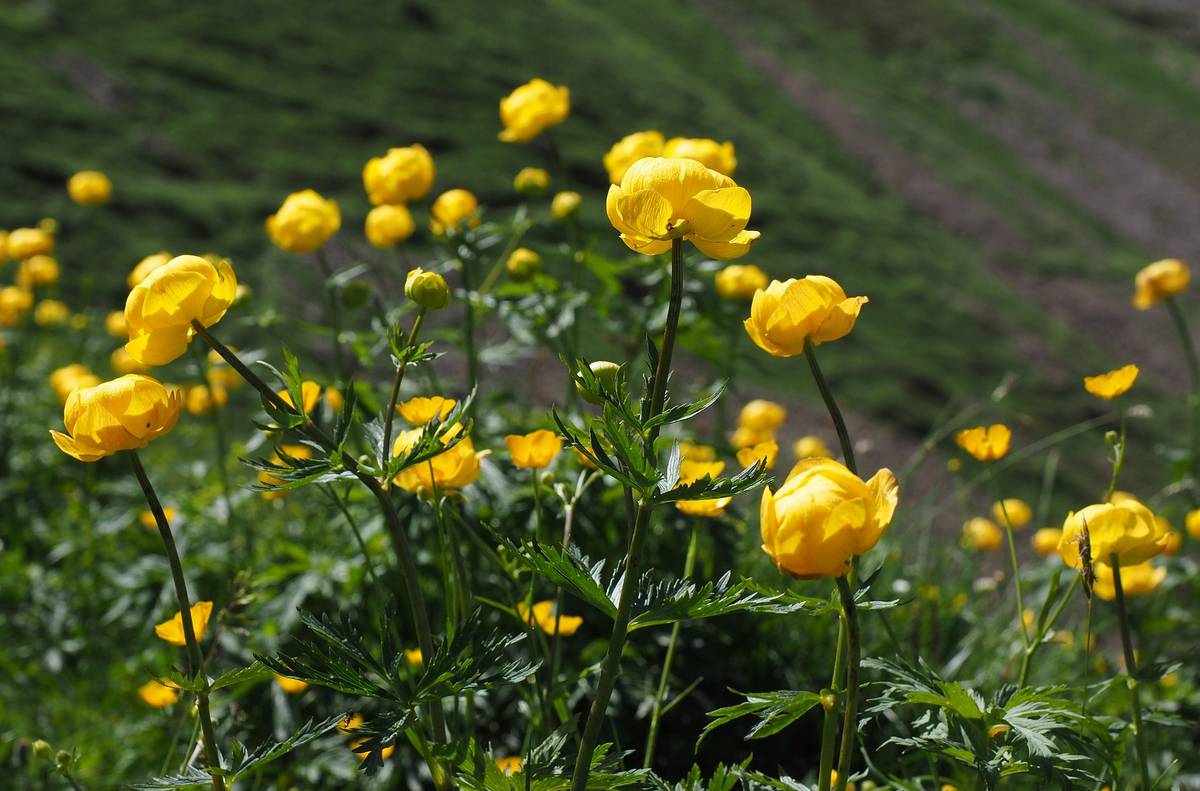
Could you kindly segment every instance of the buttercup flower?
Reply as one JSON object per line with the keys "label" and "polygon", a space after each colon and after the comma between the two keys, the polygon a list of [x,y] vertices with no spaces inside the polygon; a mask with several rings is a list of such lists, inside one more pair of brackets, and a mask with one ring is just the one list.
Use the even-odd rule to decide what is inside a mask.
{"label": "buttercup flower", "polygon": [[103,205],[109,201],[112,193],[112,183],[104,173],[97,171],[80,171],[71,176],[67,184],[67,189],[70,199],[80,205]]}
{"label": "buttercup flower", "polygon": [[613,145],[603,157],[603,163],[612,184],[619,185],[625,173],[632,164],[643,158],[663,156],[664,138],[662,133],[655,130],[647,130],[627,135]]}
{"label": "buttercup flower", "polygon": [[1134,383],[1139,373],[1137,365],[1128,364],[1118,369],[1094,376],[1084,377],[1084,386],[1087,392],[1098,397],[1109,400],[1119,397],[1129,390]]}
{"label": "buttercup flower", "polygon": [[506,776],[511,776],[519,773],[523,771],[523,759],[519,756],[506,756],[496,758],[495,763],[500,772]]}
{"label": "buttercup flower", "polygon": [[34,299],[33,293],[28,289],[17,286],[0,287],[0,326],[14,326],[29,312],[33,305]]}
{"label": "buttercup flower", "polygon": [[1057,528],[1041,528],[1034,533],[1031,539],[1031,544],[1036,552],[1044,558],[1056,553],[1063,532]]}
{"label": "buttercup flower", "polygon": [[892,520],[899,499],[899,486],[891,470],[882,469],[868,481],[863,481],[838,462],[828,459],[809,459],[798,463],[777,492],[764,488],[760,510],[760,523],[764,550],[780,569],[800,578],[840,576],[848,572],[850,558],[864,553],[873,547]]}
{"label": "buttercup flower", "polygon": [[551,214],[555,219],[562,220],[572,216],[577,212],[581,203],[581,197],[578,192],[570,191],[563,191],[555,194],[551,202]]}
{"label": "buttercup flower", "polygon": [[439,396],[432,396],[428,397],[418,396],[397,405],[397,410],[406,421],[415,426],[422,426],[436,418],[445,419],[457,404],[456,400]]}
{"label": "buttercup flower", "polygon": [[163,365],[176,359],[184,353],[194,334],[191,321],[199,321],[205,328],[214,325],[222,318],[235,297],[237,281],[229,262],[222,259],[216,266],[208,260],[194,255],[181,255],[153,271],[131,291],[125,305],[125,317],[131,338],[124,348],[134,360],[150,365]]}
{"label": "buttercup flower", "polygon": [[748,467],[760,461],[764,463],[767,469],[774,468],[778,453],[778,445],[775,440],[771,439],[738,450],[736,456],[738,463],[744,467]]}
{"label": "buttercup flower", "polygon": [[60,274],[60,268],[57,260],[49,255],[39,254],[29,257],[20,263],[15,278],[16,285],[27,288],[50,285],[58,281]]}
{"label": "buttercup flower", "polygon": [[110,311],[106,316],[105,321],[105,329],[111,336],[121,339],[128,337],[128,331],[123,310]]}
{"label": "buttercup flower", "polygon": [[127,277],[127,284],[131,289],[143,281],[151,272],[168,263],[173,259],[172,254],[165,252],[159,252],[144,257],[131,271]]}
{"label": "buttercup flower", "polygon": [[[1170,557],[1177,555],[1182,546],[1182,534],[1169,528],[1168,522],[1166,540],[1164,545],[1163,554]],[[1157,519],[1165,521],[1160,515]]]}
{"label": "buttercup flower", "polygon": [[405,284],[405,296],[421,307],[435,310],[443,308],[449,304],[451,297],[450,289],[442,275],[418,267],[408,272]]}
{"label": "buttercup flower", "polygon": [[326,199],[314,190],[307,189],[289,194],[279,209],[266,219],[266,229],[273,242],[282,249],[294,253],[306,253],[315,251],[339,230],[341,222],[340,212],[336,202]]}
{"label": "buttercup flower", "polygon": [[[155,632],[158,637],[173,645],[180,646],[186,646],[185,634],[183,627],[182,612],[177,612],[171,619],[155,626]],[[206,631],[214,604],[210,601],[199,601],[191,606],[190,611],[194,634],[197,642],[201,641]]]}
{"label": "buttercup flower", "polygon": [[363,168],[363,183],[371,203],[375,205],[392,204],[402,204],[423,198],[431,189],[436,173],[434,162],[427,150],[418,143],[405,147],[390,148],[384,156],[370,159]]}
{"label": "buttercup flower", "polygon": [[65,404],[71,392],[80,387],[93,387],[100,384],[101,380],[86,366],[79,364],[71,364],[57,369],[50,374],[49,381],[51,388],[60,401]]}
{"label": "buttercup flower", "polygon": [[277,674],[273,674],[274,679],[278,686],[287,694],[297,694],[304,691],[309,687],[308,683],[301,680],[291,678]]}
{"label": "buttercup flower", "polygon": [[34,320],[37,325],[42,327],[57,326],[67,321],[71,317],[70,309],[62,301],[48,299],[38,302],[34,310]]}
{"label": "buttercup flower", "polygon": [[190,414],[199,416],[209,413],[214,407],[218,408],[222,407],[227,403],[228,395],[224,388],[215,387],[211,388],[205,385],[194,385],[187,388],[185,398],[185,408]]}
{"label": "buttercup flower", "polygon": [[767,287],[769,283],[769,277],[762,269],[753,265],[732,264],[725,267],[718,272],[715,277],[716,290],[719,296],[727,300],[752,300],[756,292]]}
{"label": "buttercup flower", "polygon": [[775,431],[781,426],[786,418],[786,409],[778,403],[763,399],[755,399],[745,404],[739,413],[738,422],[739,426],[755,431]]}
{"label": "buttercup flower", "polygon": [[[685,459],[681,460],[679,485],[684,486],[706,477],[716,480],[725,467],[725,462]],[[694,516],[709,517],[718,517],[733,500],[730,496],[697,500],[680,500],[675,503],[677,509],[686,514]]]}
{"label": "buttercup flower", "polygon": [[505,142],[523,143],[532,140],[545,130],[566,120],[570,110],[569,89],[565,86],[554,86],[542,78],[535,78],[527,83],[516,88],[512,93],[500,100],[500,118],[504,128],[499,135],[499,139]]}
{"label": "buttercup flower", "polygon": [[662,156],[670,158],[681,158],[695,160],[712,170],[727,176],[732,177],[736,169],[737,163],[734,144],[728,141],[721,143],[711,139],[675,137],[665,143]]}
{"label": "buttercup flower", "polygon": [[563,636],[572,636],[583,623],[583,618],[579,616],[556,615],[553,601],[546,600],[538,602],[529,607],[523,602],[518,603],[517,608],[519,614],[526,623],[537,627],[547,634],[553,635],[557,633]]}
{"label": "buttercup flower", "polygon": [[372,209],[367,215],[364,231],[369,243],[378,248],[390,248],[412,236],[415,230],[415,224],[410,211],[404,205],[380,205]]}
{"label": "buttercup flower", "polygon": [[1155,519],[1151,511],[1139,501],[1130,499],[1114,503],[1093,504],[1068,515],[1063,525],[1058,551],[1065,563],[1077,569],[1080,565],[1080,540],[1086,530],[1090,546],[1091,559],[1097,563],[1109,563],[1113,554],[1118,555],[1121,566],[1136,565],[1162,553],[1167,543],[1167,529]]}
{"label": "buttercup flower", "polygon": [[1032,520],[1032,510],[1028,504],[1017,498],[1007,498],[993,504],[992,513],[994,520],[999,524],[1003,525],[1006,519],[1015,531],[1025,527]]}
{"label": "buttercup flower", "polygon": [[177,702],[180,696],[179,690],[175,683],[165,678],[160,678],[148,682],[137,689],[139,696],[143,702],[154,708],[162,708],[172,705]]}
{"label": "buttercup flower", "polygon": [[451,189],[438,196],[431,208],[430,227],[433,233],[440,236],[454,231],[466,220],[472,227],[478,223],[478,219],[473,216],[479,208],[478,201],[474,194],[464,189]]}
{"label": "buttercup flower", "polygon": [[513,186],[516,191],[523,195],[540,195],[546,191],[550,182],[550,175],[544,168],[526,167],[520,170],[514,178]]}
{"label": "buttercup flower", "polygon": [[362,725],[364,721],[362,714],[358,713],[352,713],[345,716],[341,719],[336,727],[338,731],[344,734],[350,734],[359,729]]}
{"label": "buttercup flower", "polygon": [[608,218],[626,245],[636,252],[648,255],[657,255],[670,249],[673,239],[691,240],[706,256],[720,260],[734,259],[746,254],[760,233],[745,230],[751,214],[751,195],[731,179],[690,159],[671,159],[653,157],[640,160],[629,167],[619,185],[610,186],[606,202]]}
{"label": "buttercup flower", "polygon": [[981,426],[958,431],[955,438],[958,446],[979,461],[995,461],[1004,457],[1008,452],[1011,440],[1011,431],[1004,424],[995,424],[989,427]]}
{"label": "buttercup flower", "polygon": [[[1150,560],[1126,567],[1123,563],[1121,569],[1122,591],[1125,596],[1136,596],[1150,594],[1160,586],[1167,574],[1167,569],[1161,566],[1156,567]],[[1095,579],[1093,589],[1097,596],[1107,601],[1114,601],[1116,597],[1114,574],[1110,565],[1098,562],[1095,566]]]}
{"label": "buttercup flower", "polygon": [[506,435],[505,441],[516,467],[520,469],[541,469],[547,467],[562,449],[562,440],[556,433],[542,429],[523,435]]}
{"label": "buttercup flower", "polygon": [[49,255],[54,251],[55,245],[54,236],[48,230],[40,228],[21,228],[15,229],[8,233],[6,241],[6,252],[9,259],[19,261],[38,255]]}
{"label": "buttercup flower", "polygon": [[52,431],[51,435],[60,450],[81,461],[92,462],[120,451],[144,447],[152,440],[170,431],[177,421],[181,406],[181,394],[178,388],[167,388],[153,378],[132,374],[93,386],[74,389],[65,401],[64,422],[68,434]]}
{"label": "buttercup flower", "polygon": [[1190,271],[1187,265],[1176,259],[1164,259],[1148,265],[1138,272],[1135,279],[1135,293],[1132,300],[1134,306],[1139,309],[1146,310],[1164,299],[1179,293],[1186,289],[1190,282]]}
{"label": "buttercup flower", "polygon": [[119,347],[110,354],[110,366],[118,375],[146,373],[149,369],[149,366],[138,361],[131,357],[124,347]]}
{"label": "buttercup flower", "polygon": [[999,527],[989,519],[982,517],[976,517],[966,521],[963,525],[961,543],[964,548],[982,552],[991,552],[1000,548],[1003,540],[1003,535]]}
{"label": "buttercup flower", "polygon": [[522,281],[528,279],[541,270],[542,260],[538,253],[528,248],[521,247],[514,250],[506,261],[505,265],[507,273],[515,280]]}
{"label": "buttercup flower", "polygon": [[832,455],[824,441],[817,436],[807,435],[797,439],[793,446],[793,452],[797,459],[816,458],[826,458]]}
{"label": "buttercup flower", "polygon": [[818,345],[844,337],[853,329],[862,306],[869,301],[867,297],[847,297],[841,286],[829,277],[811,275],[804,278],[771,282],[767,288],[756,292],[753,297],[750,316],[744,323],[745,329],[756,345],[773,356],[788,357],[803,353],[806,344]]}
{"label": "buttercup flower", "polygon": [[[442,492],[461,489],[477,480],[480,470],[480,460],[486,453],[477,453],[470,438],[465,437],[450,448],[430,459],[403,470],[396,476],[395,481],[402,488],[412,493],[431,492],[436,488]],[[415,428],[399,435],[394,443],[393,456],[401,457],[420,439],[423,429]],[[453,426],[445,433],[443,441],[447,441],[461,430],[461,426]]]}

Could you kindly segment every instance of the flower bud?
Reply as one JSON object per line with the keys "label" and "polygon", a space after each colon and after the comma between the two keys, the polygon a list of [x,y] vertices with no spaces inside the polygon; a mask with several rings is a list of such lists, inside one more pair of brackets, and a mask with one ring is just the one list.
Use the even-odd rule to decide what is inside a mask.
{"label": "flower bud", "polygon": [[419,267],[410,271],[407,276],[405,286],[405,295],[414,302],[424,308],[435,309],[440,309],[445,307],[449,304],[451,296],[448,285],[443,277],[439,273],[429,272]]}
{"label": "flower bud", "polygon": [[529,248],[521,247],[514,250],[507,260],[505,266],[508,273],[514,280],[522,281],[527,280],[541,270],[542,262],[540,255]]}
{"label": "flower bud", "polygon": [[42,739],[38,739],[32,743],[32,751],[35,757],[41,760],[47,760],[51,757],[52,751],[51,745],[46,741]]}
{"label": "flower bud", "polygon": [[55,764],[57,769],[61,771],[69,770],[72,761],[72,757],[70,753],[64,750],[59,750],[55,755]]}
{"label": "flower bud", "polygon": [[556,194],[553,198],[551,204],[551,214],[555,219],[562,220],[572,216],[577,212],[581,203],[581,197],[579,193],[571,191],[564,191]]}
{"label": "flower bud", "polygon": [[516,174],[513,184],[515,190],[522,195],[530,195],[534,196],[543,194],[549,186],[550,180],[549,174],[545,169],[532,167],[525,167]]}
{"label": "flower bud", "polygon": [[[589,369],[597,378],[604,389],[611,393],[616,392],[621,369],[621,365],[608,361],[597,361],[589,364]],[[597,405],[602,403],[601,399],[586,391],[581,382],[577,381],[576,388],[582,398],[589,403]]]}

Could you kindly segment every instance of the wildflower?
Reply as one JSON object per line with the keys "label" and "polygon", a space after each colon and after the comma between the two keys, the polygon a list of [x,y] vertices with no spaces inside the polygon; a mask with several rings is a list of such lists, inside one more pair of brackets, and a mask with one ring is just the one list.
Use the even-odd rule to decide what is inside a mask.
{"label": "wildflower", "polygon": [[50,285],[58,281],[60,276],[60,268],[57,260],[49,255],[39,254],[25,259],[19,265],[15,278],[15,285],[29,289],[37,287]]}
{"label": "wildflower", "polygon": [[811,275],[801,279],[774,281],[765,289],[755,292],[751,306],[751,316],[743,323],[748,335],[763,350],[774,356],[789,357],[803,353],[806,344],[817,345],[844,337],[853,329],[862,306],[869,301],[867,297],[847,297],[841,286],[829,277]]}
{"label": "wildflower", "polygon": [[131,289],[143,281],[150,273],[171,261],[174,256],[166,252],[158,252],[144,257],[131,271],[127,277],[127,284]]}
{"label": "wildflower", "polygon": [[816,458],[827,458],[832,456],[826,444],[821,438],[811,435],[807,435],[797,439],[793,446],[793,452],[797,459]]}
{"label": "wildflower", "polygon": [[662,156],[669,158],[680,158],[698,161],[706,167],[726,176],[733,177],[737,164],[734,144],[728,141],[721,143],[711,139],[675,137],[665,142]]}
{"label": "wildflower", "polygon": [[716,457],[716,450],[711,446],[685,441],[679,443],[680,454],[682,459],[688,461],[701,461],[712,462]]}
{"label": "wildflower", "polygon": [[518,612],[522,620],[526,623],[537,627],[547,634],[553,635],[557,633],[563,636],[572,636],[583,623],[583,617],[556,614],[553,601],[546,600],[535,603],[530,607],[523,602],[517,605]]}
{"label": "wildflower", "polygon": [[106,332],[112,336],[119,339],[128,339],[128,331],[123,310],[110,311],[105,318],[105,326]]}
{"label": "wildflower", "polygon": [[957,445],[979,461],[994,461],[1003,458],[1008,452],[1011,440],[1011,431],[1004,424],[995,424],[989,427],[980,426],[959,431],[955,437]]}
{"label": "wildflower", "polygon": [[54,251],[55,241],[53,234],[42,228],[18,228],[9,232],[6,239],[6,253],[8,258],[12,260],[21,261],[37,255],[48,255]]}
{"label": "wildflower", "polygon": [[306,690],[310,686],[307,682],[297,679],[291,678],[277,674],[273,674],[274,680],[283,691],[288,694],[297,694]]}
{"label": "wildflower", "polygon": [[[395,481],[402,488],[412,493],[431,492],[435,489],[443,492],[461,489],[477,480],[480,470],[480,460],[485,454],[476,452],[470,437],[465,437],[449,448],[428,460],[404,469],[396,476]],[[420,439],[423,429],[416,428],[399,435],[394,443],[393,456],[401,457]],[[448,442],[462,428],[455,425],[443,435],[443,443]]]}
{"label": "wildflower", "polygon": [[365,189],[372,204],[377,205],[391,204],[398,205],[423,198],[431,189],[436,173],[434,162],[427,150],[418,143],[409,146],[392,148],[382,157],[371,158],[364,167],[362,176]]}
{"label": "wildflower", "polygon": [[47,299],[37,303],[34,310],[34,323],[41,327],[48,327],[61,325],[69,319],[71,314],[66,304],[57,300]]}
{"label": "wildflower", "polygon": [[[182,616],[182,612],[177,612],[172,619],[155,625],[155,633],[161,639],[173,645],[180,646],[186,645]],[[214,604],[210,601],[199,601],[191,606],[190,611],[194,634],[197,644],[201,641],[206,631]]]}
{"label": "wildflower", "polygon": [[1009,725],[1001,723],[992,726],[989,730],[989,737],[994,738],[1002,736],[1010,731],[1011,729]]}
{"label": "wildflower", "polygon": [[544,168],[526,167],[520,170],[514,178],[513,186],[516,191],[523,195],[540,195],[546,191],[550,182],[550,175]]}
{"label": "wildflower", "polygon": [[449,304],[451,297],[450,289],[442,275],[418,267],[409,271],[406,277],[405,288],[405,296],[421,307],[435,310],[444,308]]}
{"label": "wildflower", "polygon": [[50,431],[55,442],[63,452],[81,461],[92,462],[119,451],[144,447],[152,440],[170,431],[178,420],[181,404],[181,394],[178,388],[168,388],[152,378],[140,375],[127,375],[98,385],[74,389],[65,401],[64,421],[68,434]]}
{"label": "wildflower", "polygon": [[331,413],[338,413],[342,412],[345,405],[345,398],[342,393],[332,386],[325,389],[322,400]]}
{"label": "wildflower", "polygon": [[338,723],[337,730],[344,734],[350,734],[359,729],[362,725],[364,721],[363,715],[359,713],[352,713],[344,716]]}
{"label": "wildflower", "polygon": [[[1125,596],[1147,595],[1156,590],[1165,579],[1168,570],[1164,567],[1156,566],[1150,561],[1147,561],[1127,566],[1122,563],[1121,573],[1122,591]],[[1097,562],[1094,567],[1096,573],[1093,589],[1098,597],[1107,601],[1114,601],[1116,597],[1114,575],[1111,567],[1108,563]]]}
{"label": "wildflower", "polygon": [[33,293],[28,289],[17,286],[0,287],[0,326],[14,326],[29,312],[33,305],[34,299]]}
{"label": "wildflower", "polygon": [[175,683],[165,678],[150,680],[138,689],[139,696],[143,702],[154,708],[162,708],[172,705],[178,701],[180,694],[178,687]]}
{"label": "wildflower", "polygon": [[538,253],[528,248],[520,247],[512,252],[506,261],[505,266],[506,270],[514,280],[522,281],[528,279],[541,270],[542,260]]}
{"label": "wildflower", "polygon": [[772,469],[775,465],[778,453],[778,445],[774,439],[767,440],[738,450],[736,456],[738,463],[744,467],[748,467],[761,461],[767,469]]}
{"label": "wildflower", "polygon": [[505,142],[523,143],[532,140],[545,130],[566,120],[570,110],[569,89],[565,86],[554,86],[542,78],[534,78],[500,100],[500,118],[504,128],[499,135],[499,139]]}
{"label": "wildflower", "polygon": [[[615,362],[602,360],[589,363],[589,370],[597,379],[603,390],[610,394],[616,394],[620,383],[621,365]],[[576,381],[576,390],[584,400],[595,405],[600,405],[603,401],[602,397],[588,392],[581,381]]]}
{"label": "wildflower", "polygon": [[364,230],[367,239],[373,246],[383,249],[390,248],[412,236],[415,230],[415,224],[410,211],[404,205],[380,205],[372,209],[367,215]]}
{"label": "wildflower", "polygon": [[1135,565],[1162,553],[1167,543],[1167,532],[1146,506],[1135,500],[1124,500],[1119,502],[1090,505],[1067,516],[1058,548],[1059,553],[1066,564],[1079,569],[1081,561],[1079,552],[1080,538],[1086,533],[1090,545],[1091,559],[1098,563],[1107,563],[1113,554],[1117,555],[1122,566]]}
{"label": "wildflower", "polygon": [[411,649],[405,649],[403,653],[408,664],[414,667],[423,665],[424,661],[422,652],[420,648],[413,648]]}
{"label": "wildflower", "polygon": [[1170,557],[1177,555],[1182,546],[1182,534],[1167,527],[1166,540],[1164,545],[1163,554]]}
{"label": "wildflower", "polygon": [[86,366],[76,363],[59,368],[52,372],[49,377],[50,386],[60,402],[65,403],[72,392],[76,389],[82,387],[93,387],[100,384],[101,380]]}
{"label": "wildflower", "polygon": [[760,234],[756,231],[745,230],[751,214],[751,195],[731,179],[692,160],[651,157],[635,162],[623,176],[621,184],[610,186],[606,203],[608,218],[626,245],[636,252],[654,256],[669,250],[674,239],[690,240],[707,256],[721,261],[744,256]]}
{"label": "wildflower", "polygon": [[[157,521],[154,513],[149,510],[144,510],[139,514],[138,521],[144,527],[151,530],[157,529]],[[177,513],[177,509],[173,507],[164,507],[162,510],[164,516],[169,524],[175,521]]]}
{"label": "wildflower", "polygon": [[1196,509],[1188,512],[1185,518],[1185,528],[1189,536],[1194,539],[1200,539],[1200,509]]}
{"label": "wildflower", "polygon": [[519,773],[523,771],[523,759],[519,756],[508,756],[495,758],[495,763],[500,772],[506,776],[511,776]]}
{"label": "wildflower", "polygon": [[131,338],[124,348],[132,358],[147,365],[163,365],[176,359],[184,353],[194,333],[191,323],[196,320],[205,327],[213,326],[221,319],[234,299],[237,282],[232,268],[227,260],[221,260],[218,265],[194,255],[181,255],[153,271],[129,293],[125,308],[125,317]]}
{"label": "wildflower", "polygon": [[474,216],[479,207],[478,200],[474,194],[464,189],[451,189],[438,196],[431,208],[430,228],[434,234],[441,236],[455,231],[462,223],[467,222],[473,227],[479,221]]}
{"label": "wildflower", "polygon": [[198,416],[207,414],[214,408],[221,408],[227,403],[228,397],[227,392],[222,388],[203,385],[194,385],[187,388],[184,402],[185,408],[190,414]]}
{"label": "wildflower", "polygon": [[1015,531],[1025,527],[1032,520],[1032,510],[1028,504],[1017,498],[1007,498],[993,504],[992,511],[993,518],[997,523],[1002,524],[1007,521]]}
{"label": "wildflower", "polygon": [[1036,552],[1043,557],[1048,557],[1057,552],[1058,545],[1061,539],[1062,531],[1057,528],[1041,528],[1036,531],[1031,538],[1031,544]]}
{"label": "wildflower", "polygon": [[761,501],[760,516],[763,548],[780,569],[800,578],[839,576],[848,572],[850,558],[872,549],[891,521],[900,496],[898,484],[891,470],[882,469],[865,482],[839,463],[829,459],[810,459],[798,463],[777,493],[765,488]]}
{"label": "wildflower", "polygon": [[[724,469],[726,463],[717,461],[685,459],[681,461],[679,485],[685,486],[707,477],[715,480]],[[676,502],[676,508],[683,513],[694,516],[709,517],[718,517],[733,500],[730,496],[696,500],[681,500]]]}
{"label": "wildflower", "polygon": [[1139,373],[1139,368],[1135,365],[1130,364],[1100,375],[1084,377],[1084,386],[1087,392],[1102,399],[1110,400],[1121,396],[1131,388]]}
{"label": "wildflower", "polygon": [[1148,265],[1138,272],[1135,279],[1135,293],[1132,300],[1134,306],[1139,309],[1146,310],[1164,299],[1179,293],[1188,287],[1190,280],[1190,271],[1187,265],[1176,259],[1164,259]]}
{"label": "wildflower", "polygon": [[456,400],[440,396],[433,396],[429,397],[415,397],[397,405],[397,410],[406,421],[415,426],[423,425],[437,418],[444,420],[457,404]]}
{"label": "wildflower", "polygon": [[109,359],[110,366],[116,373],[121,375],[132,374],[139,374],[147,372],[151,366],[142,363],[130,356],[124,347],[119,347],[112,352]]}
{"label": "wildflower", "polygon": [[520,469],[541,469],[547,467],[562,449],[562,440],[556,433],[542,429],[523,435],[506,435],[505,441],[516,467]]}
{"label": "wildflower", "polygon": [[614,144],[603,157],[603,163],[612,184],[619,185],[625,173],[632,164],[643,158],[663,156],[664,137],[661,132],[653,130],[630,133]]}
{"label": "wildflower", "polygon": [[67,189],[70,199],[77,204],[87,206],[106,204],[111,199],[112,185],[110,180],[104,173],[97,171],[80,171],[71,176],[67,184]]}
{"label": "wildflower", "polygon": [[289,194],[279,209],[266,219],[266,229],[273,242],[283,250],[295,253],[308,253],[318,249],[339,230],[341,222],[340,211],[335,201],[326,199],[314,190],[307,189]]}
{"label": "wildflower", "polygon": [[[301,411],[305,414],[311,414],[321,399],[322,389],[320,384],[311,380],[304,380],[301,384]],[[277,396],[289,406],[295,407],[290,391],[285,389],[277,392]]]}
{"label": "wildflower", "polygon": [[716,291],[721,298],[728,300],[752,300],[756,292],[767,287],[769,283],[769,277],[761,268],[751,265],[732,264],[724,267],[715,276]]}
{"label": "wildflower", "polygon": [[582,200],[578,192],[571,191],[563,191],[555,194],[551,202],[551,214],[555,219],[563,220],[574,215],[578,210]]}
{"label": "wildflower", "polygon": [[756,399],[745,404],[739,414],[738,422],[740,426],[758,432],[767,432],[776,430],[781,426],[786,418],[786,409],[778,403],[763,399]]}
{"label": "wildflower", "polygon": [[754,446],[771,440],[775,437],[772,431],[767,431],[755,430],[745,426],[739,426],[732,435],[731,439],[731,443],[734,448],[739,449]]}
{"label": "wildflower", "polygon": [[984,517],[976,517],[966,521],[962,528],[962,547],[981,552],[990,552],[995,551],[1001,547],[1003,536],[1001,531],[995,523]]}

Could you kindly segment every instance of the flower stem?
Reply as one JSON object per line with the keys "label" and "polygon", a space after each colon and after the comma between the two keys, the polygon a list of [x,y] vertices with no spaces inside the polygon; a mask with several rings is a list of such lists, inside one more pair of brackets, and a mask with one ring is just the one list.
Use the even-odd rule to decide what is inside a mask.
{"label": "flower stem", "polygon": [[804,352],[814,379],[827,409],[833,422],[843,454],[845,465],[851,472],[857,475],[857,467],[853,449],[842,413],[827,382],[824,377],[817,361],[813,344],[809,342],[804,345]]}
{"label": "flower stem", "polygon": [[1117,397],[1116,406],[1119,422],[1119,435],[1116,447],[1114,448],[1113,467],[1110,484],[1101,502],[1108,503],[1111,499],[1116,489],[1122,468],[1126,450],[1126,422],[1124,409],[1121,400]]}
{"label": "flower stem", "polygon": [[846,692],[841,743],[838,767],[837,791],[844,791],[851,770],[857,729],[857,704],[860,657],[860,629],[852,590],[846,574],[836,578],[847,629]]}
{"label": "flower stem", "polygon": [[1146,744],[1141,715],[1140,699],[1137,676],[1137,663],[1133,648],[1131,627],[1127,611],[1121,577],[1119,559],[1117,553],[1113,553],[1110,558],[1115,596],[1117,606],[1126,670],[1129,676],[1128,686],[1131,694],[1131,709],[1139,771],[1143,791],[1148,791],[1152,787],[1148,765]]}
{"label": "flower stem", "polygon": [[1006,533],[1013,578],[1016,595],[1017,613],[1017,620],[1024,644],[1027,648],[1030,643],[1028,631],[1024,621],[1023,591],[1020,574],[1013,527],[1007,511],[1006,504],[1000,495],[998,479],[990,465],[988,469],[994,503],[999,503]]}
{"label": "flower stem", "polygon": [[1074,574],[1071,585],[1060,601],[1056,605],[1040,631],[1026,647],[1024,652],[1018,680],[1018,687],[1024,687],[1030,671],[1032,659],[1043,642],[1045,636],[1053,627],[1080,584],[1083,575]]}
{"label": "flower stem", "polygon": [[823,700],[824,717],[820,752],[818,786],[820,791],[829,791],[834,760],[837,731],[837,723],[838,703],[841,696],[841,685],[844,678],[844,665],[847,637],[846,623],[844,617],[840,617],[830,687],[832,701],[826,706]]}
{"label": "flower stem", "polygon": [[[406,357],[397,364],[393,385],[385,414],[385,422],[383,440],[383,453],[386,459],[390,461],[392,456],[392,450],[391,441],[396,408],[408,361]],[[404,352],[412,347],[415,342],[427,312],[426,308],[422,307],[414,320],[405,343]],[[390,489],[391,483],[390,477],[384,487]]]}
{"label": "flower stem", "polygon": [[468,390],[478,387],[478,364],[475,331],[475,316],[472,292],[471,266],[475,258],[474,248],[464,242],[464,246],[468,247],[471,253],[467,256],[460,256],[462,285],[464,292],[464,327],[463,334],[464,352],[467,359],[468,375]]}
{"label": "flower stem", "polygon": [[1194,503],[1200,503],[1200,465],[1200,359],[1190,333],[1186,318],[1177,300],[1173,297],[1168,297],[1165,302],[1179,336],[1184,351],[1189,377],[1188,400],[1189,416],[1192,486],[1192,499]]}
{"label": "flower stem", "polygon": [[[135,450],[130,450],[129,456],[133,470],[156,522],[168,561],[180,610],[187,655],[188,676],[194,681],[199,681],[200,688],[197,692],[197,707],[200,724],[203,734],[203,746],[206,763],[210,769],[221,767],[209,705],[209,684],[203,669],[203,662],[191,615],[191,606],[181,563],[172,532],[164,511]],[[214,791],[224,791],[225,785],[222,778],[214,775],[211,780]]]}
{"label": "flower stem", "polygon": [[344,382],[349,380],[349,372],[347,368],[341,344],[342,322],[341,310],[336,286],[332,282],[332,270],[323,248],[319,248],[316,254],[317,261],[324,277],[324,285],[329,300],[330,310],[330,316],[334,337],[334,352],[336,366],[339,378]]}

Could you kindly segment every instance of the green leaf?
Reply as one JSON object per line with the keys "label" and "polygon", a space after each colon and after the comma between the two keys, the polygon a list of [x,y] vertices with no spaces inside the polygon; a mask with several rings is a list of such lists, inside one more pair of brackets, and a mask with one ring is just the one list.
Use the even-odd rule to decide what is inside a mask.
{"label": "green leaf", "polygon": [[260,681],[271,677],[271,671],[260,662],[256,661],[247,667],[234,670],[224,673],[213,681],[210,686],[210,691],[215,691],[239,684]]}
{"label": "green leaf", "polygon": [[744,702],[710,711],[706,714],[711,720],[702,731],[696,745],[697,749],[706,736],[715,729],[747,716],[755,716],[758,720],[744,738],[748,740],[764,738],[778,733],[820,703],[820,695],[812,692],[793,690],[780,690],[763,693],[749,693],[733,692],[746,698]]}
{"label": "green leaf", "polygon": [[630,632],[647,627],[674,623],[678,621],[713,617],[739,612],[782,614],[795,612],[804,608],[804,604],[786,601],[778,594],[764,593],[747,579],[734,584],[731,573],[727,572],[719,580],[698,584],[689,580],[655,581],[649,572],[639,580],[639,591],[634,601],[629,628]]}

